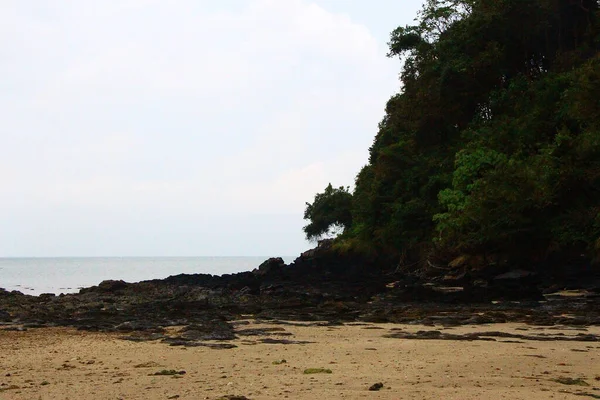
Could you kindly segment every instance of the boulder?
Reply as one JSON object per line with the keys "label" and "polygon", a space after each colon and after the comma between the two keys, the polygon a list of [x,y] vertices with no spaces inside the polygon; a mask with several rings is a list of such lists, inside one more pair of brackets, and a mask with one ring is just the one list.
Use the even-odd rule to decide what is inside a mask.
{"label": "boulder", "polygon": [[[100,283],[96,288],[98,292],[104,292],[113,293],[126,288],[129,284],[122,280],[105,280]],[[88,291],[94,291],[94,286],[88,289],[84,289],[80,290],[80,294]]]}
{"label": "boulder", "polygon": [[498,281],[499,280],[518,280],[526,278],[530,278],[536,274],[533,272],[520,269],[516,269],[505,273],[498,275],[494,277],[494,280]]}
{"label": "boulder", "polygon": [[253,272],[255,275],[262,276],[280,272],[286,265],[284,261],[281,257],[273,257],[265,261],[256,269]]}
{"label": "boulder", "polygon": [[12,317],[9,312],[0,309],[0,321],[4,322],[8,322],[12,321]]}

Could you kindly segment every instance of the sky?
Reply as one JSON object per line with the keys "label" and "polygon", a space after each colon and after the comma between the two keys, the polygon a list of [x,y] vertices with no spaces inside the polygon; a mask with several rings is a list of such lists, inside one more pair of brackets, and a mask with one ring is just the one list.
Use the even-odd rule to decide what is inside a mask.
{"label": "sky", "polygon": [[294,256],[311,247],[302,233],[304,205],[331,182],[335,186],[352,186],[356,175],[366,160],[387,100],[400,89],[400,60],[386,58],[389,34],[395,27],[412,23],[421,5],[421,0],[133,0],[1,0],[0,5],[0,129],[0,257],[105,256]]}

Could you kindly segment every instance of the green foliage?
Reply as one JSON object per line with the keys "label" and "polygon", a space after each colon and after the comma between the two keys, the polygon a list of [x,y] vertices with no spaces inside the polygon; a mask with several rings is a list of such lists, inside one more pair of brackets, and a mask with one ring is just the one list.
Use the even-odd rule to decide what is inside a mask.
{"label": "green foliage", "polygon": [[591,256],[600,250],[600,36],[598,0],[538,0],[427,0],[415,25],[397,28],[391,35],[389,56],[404,58],[402,91],[391,98],[370,151],[369,163],[358,173],[354,194],[330,186],[308,206],[304,217],[312,222],[304,229],[308,237],[318,237],[337,223],[345,228],[344,244],[376,250],[406,262],[421,261],[433,255],[499,255],[502,259],[525,263],[540,262],[552,256],[566,258],[586,252]]}
{"label": "green foliage", "polygon": [[325,189],[323,193],[316,194],[313,203],[306,203],[306,209],[303,218],[311,222],[303,228],[306,235],[307,239],[312,240],[318,239],[323,236],[333,233],[337,229],[346,229],[351,225],[352,221],[351,209],[352,203],[352,195],[346,187],[333,188],[330,183]]}

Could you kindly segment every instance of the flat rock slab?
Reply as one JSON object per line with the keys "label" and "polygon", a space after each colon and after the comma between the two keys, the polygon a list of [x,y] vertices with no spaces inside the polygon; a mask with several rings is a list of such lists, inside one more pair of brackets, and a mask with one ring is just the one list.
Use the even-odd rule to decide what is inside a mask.
{"label": "flat rock slab", "polygon": [[229,343],[209,343],[187,340],[183,340],[176,338],[168,338],[161,340],[165,343],[167,343],[171,346],[196,347],[207,347],[213,349],[230,349],[238,347],[237,345]]}
{"label": "flat rock slab", "polygon": [[433,340],[483,341],[497,341],[498,338],[514,339],[536,341],[560,341],[583,342],[600,342],[600,336],[591,334],[584,334],[580,333],[574,336],[558,335],[547,335],[543,334],[537,335],[530,335],[516,334],[498,331],[482,332],[477,332],[461,334],[457,334],[447,333],[436,330],[430,330],[428,331],[422,330],[415,333],[393,330],[393,332],[382,336],[387,338],[408,339]]}
{"label": "flat rock slab", "polygon": [[309,344],[314,342],[309,341],[295,340],[281,339],[265,338],[263,339],[259,339],[260,342],[264,344],[281,344],[285,345],[300,344]]}

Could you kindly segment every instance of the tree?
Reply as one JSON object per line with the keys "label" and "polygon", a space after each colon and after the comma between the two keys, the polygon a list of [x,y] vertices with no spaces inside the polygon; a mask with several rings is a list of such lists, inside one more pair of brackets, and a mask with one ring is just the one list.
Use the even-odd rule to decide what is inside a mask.
{"label": "tree", "polygon": [[[391,35],[389,57],[402,57],[402,90],[389,100],[377,134],[369,151],[369,162],[358,175],[353,195],[347,194],[351,205],[344,236],[376,248],[378,252],[409,263],[460,255],[495,255],[499,259],[528,265],[552,258],[559,260],[586,253],[590,259],[600,252],[600,105],[600,5],[598,0],[427,0],[415,25],[397,28]],[[336,221],[330,211],[307,210],[306,217],[322,214],[304,229],[307,234],[323,234]]]}
{"label": "tree", "polygon": [[317,193],[312,204],[307,202],[303,218],[311,222],[303,228],[308,240],[316,240],[324,236],[332,234],[341,229],[346,230],[351,226],[352,222],[351,208],[352,204],[352,195],[346,187],[333,188],[330,183],[325,189],[323,193]]}

